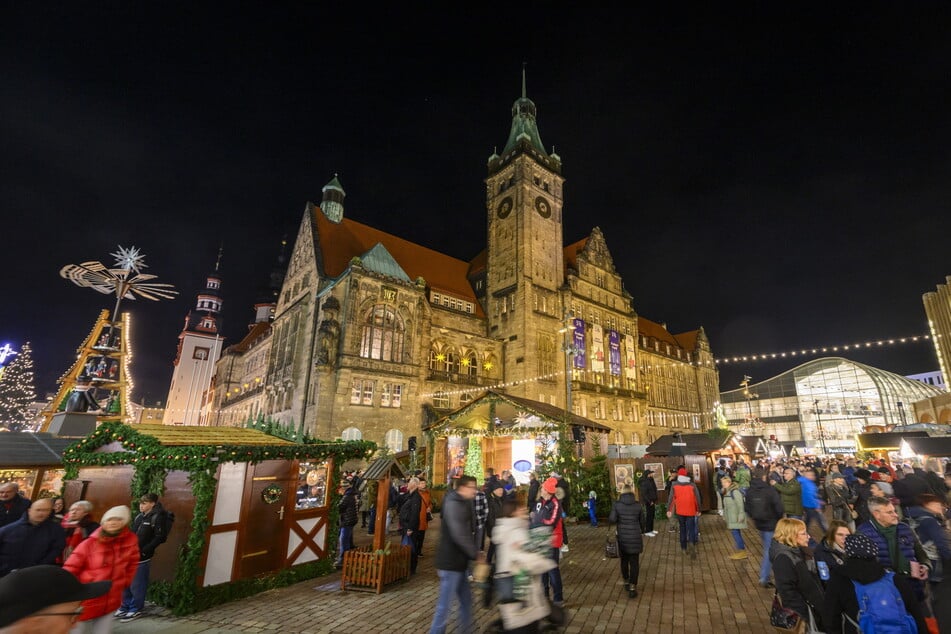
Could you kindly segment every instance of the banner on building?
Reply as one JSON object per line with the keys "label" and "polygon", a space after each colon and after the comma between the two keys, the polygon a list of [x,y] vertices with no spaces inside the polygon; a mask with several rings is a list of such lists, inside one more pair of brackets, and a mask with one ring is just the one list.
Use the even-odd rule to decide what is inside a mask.
{"label": "banner on building", "polygon": [[605,356],[604,351],[603,330],[600,324],[592,324],[592,336],[591,357],[592,355],[591,368],[593,372],[604,372],[604,364]]}
{"label": "banner on building", "polygon": [[631,335],[628,335],[624,337],[626,376],[631,379],[636,379],[635,337]]}
{"label": "banner on building", "polygon": [[575,351],[573,368],[583,370],[586,368],[585,324],[584,320],[578,318],[573,319],[573,346]]}
{"label": "banner on building", "polygon": [[609,363],[610,374],[616,376],[620,376],[621,372],[621,361],[620,338],[620,334],[614,330],[608,330],[608,337]]}

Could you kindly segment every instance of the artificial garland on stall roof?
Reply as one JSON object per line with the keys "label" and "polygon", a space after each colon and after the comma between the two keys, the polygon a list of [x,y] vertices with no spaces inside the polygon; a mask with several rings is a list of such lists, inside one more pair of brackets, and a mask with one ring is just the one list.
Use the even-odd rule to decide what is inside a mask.
{"label": "artificial garland on stall roof", "polygon": [[[323,461],[333,459],[336,482],[342,477],[342,465],[348,460],[369,458],[376,449],[375,443],[367,441],[312,441],[305,444],[274,446],[164,446],[156,438],[140,433],[133,427],[117,422],[105,422],[91,434],[63,451],[64,480],[76,480],[80,467],[131,465],[135,468],[131,486],[133,497],[164,489],[164,478],[170,470],[186,470],[195,501],[190,533],[180,550],[175,578],[172,582],[157,581],[150,584],[147,597],[154,602],[169,607],[175,615],[189,614],[215,605],[332,572],[330,557],[262,577],[198,588],[196,582],[201,574],[201,560],[217,483],[215,476],[219,462],[236,461],[254,463],[275,459]],[[337,533],[339,494],[333,488],[328,511],[328,535]],[[97,448],[117,442],[124,450],[111,453],[93,453]]]}

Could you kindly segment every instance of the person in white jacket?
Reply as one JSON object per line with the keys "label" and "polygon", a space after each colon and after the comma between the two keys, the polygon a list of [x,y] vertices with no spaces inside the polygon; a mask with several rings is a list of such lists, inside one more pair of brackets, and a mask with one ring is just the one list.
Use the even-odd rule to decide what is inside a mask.
{"label": "person in white jacket", "polygon": [[547,554],[547,547],[544,554],[534,551],[530,537],[527,508],[507,499],[502,506],[502,517],[498,518],[492,533],[492,540],[496,547],[495,584],[504,631],[533,632],[540,622],[551,614],[551,606],[545,597],[540,576],[555,567],[555,563]]}

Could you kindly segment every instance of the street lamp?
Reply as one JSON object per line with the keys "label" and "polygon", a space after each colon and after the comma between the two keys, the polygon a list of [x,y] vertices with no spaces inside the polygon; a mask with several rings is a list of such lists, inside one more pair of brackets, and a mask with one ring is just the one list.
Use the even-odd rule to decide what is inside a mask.
{"label": "street lamp", "polygon": [[[564,334],[563,345],[563,350],[565,353],[565,391],[566,395],[565,418],[565,426],[564,430],[566,434],[569,429],[572,410],[572,358],[579,353],[583,352],[583,348],[574,344],[572,323],[573,317],[573,313],[569,311],[565,313],[564,322],[564,327],[559,331]],[[579,444],[579,458],[582,448]],[[568,441],[565,437],[564,441]]]}
{"label": "street lamp", "polygon": [[815,399],[814,405],[820,443],[823,452],[823,456],[828,454],[825,443],[825,434],[822,428],[820,412],[819,407],[819,401]]}

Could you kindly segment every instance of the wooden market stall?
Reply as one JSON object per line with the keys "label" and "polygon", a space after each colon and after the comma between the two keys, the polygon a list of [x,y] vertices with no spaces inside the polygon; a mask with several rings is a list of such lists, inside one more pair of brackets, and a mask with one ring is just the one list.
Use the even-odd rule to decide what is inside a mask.
{"label": "wooden market stall", "polygon": [[889,454],[900,451],[903,438],[925,438],[929,436],[926,431],[907,431],[901,432],[861,433],[856,435],[857,450],[871,452],[876,458],[889,460]]}
{"label": "wooden market stall", "polygon": [[253,429],[104,423],[94,432],[64,452],[67,488],[82,483],[86,497],[98,510],[126,504],[137,510],[134,500],[146,492],[158,493],[165,508],[173,512],[176,518],[168,541],[155,552],[149,597],[183,615],[211,605],[332,570],[331,552],[336,548],[335,528],[330,521],[334,498],[335,462],[368,457],[376,445],[360,441],[298,444]]}
{"label": "wooden market stall", "polygon": [[[75,442],[75,438],[63,438],[44,433],[9,432],[0,434],[0,484],[14,482],[18,484],[21,492],[27,499],[34,500],[41,498],[59,496],[62,490],[64,470],[62,464],[62,453],[67,447]],[[67,505],[81,498],[78,495],[66,500]]]}
{"label": "wooden market stall", "polygon": [[919,437],[912,437],[910,436],[903,439],[899,451],[903,456],[914,455],[919,457],[923,460],[930,458],[940,458],[951,457],[951,436]]}
{"label": "wooden market stall", "polygon": [[433,451],[431,470],[433,484],[444,484],[463,473],[469,442],[479,442],[484,468],[494,468],[497,473],[507,469],[511,471],[519,483],[527,482],[529,472],[536,469],[540,455],[551,451],[559,429],[566,425],[572,441],[578,446],[586,457],[593,456],[595,443],[602,453],[606,452],[609,427],[575,414],[567,416],[565,410],[554,405],[490,390],[485,394],[436,421],[426,429]]}

